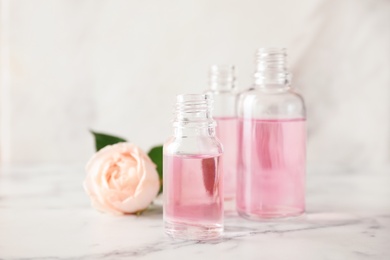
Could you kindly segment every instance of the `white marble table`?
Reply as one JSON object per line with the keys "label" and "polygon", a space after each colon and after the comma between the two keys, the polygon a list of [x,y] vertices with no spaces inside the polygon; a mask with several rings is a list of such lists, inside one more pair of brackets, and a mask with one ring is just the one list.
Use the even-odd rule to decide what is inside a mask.
{"label": "white marble table", "polygon": [[97,212],[89,206],[89,200],[84,193],[81,184],[84,177],[83,167],[47,167],[2,168],[0,175],[0,259],[161,259],[272,259],[305,260],[390,259],[390,168],[378,170],[360,171],[334,169],[308,170],[307,198],[308,212],[303,218],[287,221],[258,223],[244,220],[237,217],[233,210],[226,213],[226,233],[220,241],[208,242],[184,241],[173,241],[163,235],[161,208],[158,204],[142,216],[113,216]]}

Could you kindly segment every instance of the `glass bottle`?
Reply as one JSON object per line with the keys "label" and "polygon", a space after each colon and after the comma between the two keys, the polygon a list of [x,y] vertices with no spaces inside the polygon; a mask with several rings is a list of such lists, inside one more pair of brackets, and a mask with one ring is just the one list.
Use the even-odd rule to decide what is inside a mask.
{"label": "glass bottle", "polygon": [[235,87],[234,66],[228,65],[214,65],[210,67],[209,76],[209,89],[207,93],[213,95],[214,103],[213,117],[217,123],[216,131],[216,135],[223,145],[224,151],[223,155],[221,158],[221,166],[224,182],[224,199],[229,200],[234,199],[236,194],[236,182],[237,160],[238,133],[236,111],[236,101],[237,95]]}
{"label": "glass bottle", "polygon": [[238,213],[245,218],[257,220],[271,218],[288,217],[300,215],[305,212],[305,178],[306,144],[306,115],[304,102],[302,97],[294,91],[290,85],[290,75],[287,70],[286,57],[286,50],[277,48],[260,48],[257,52],[257,68],[254,75],[255,83],[250,89],[240,94],[238,103],[239,137],[237,192],[236,204]]}
{"label": "glass bottle", "polygon": [[219,164],[220,157],[222,153],[222,146],[215,136],[215,128],[216,124],[211,115],[212,97],[206,94],[177,95],[174,125],[174,134],[164,145],[163,151],[164,155],[163,167],[164,207],[164,220],[165,232],[171,237],[180,239],[201,240],[215,239],[221,236],[223,229],[223,182]]}

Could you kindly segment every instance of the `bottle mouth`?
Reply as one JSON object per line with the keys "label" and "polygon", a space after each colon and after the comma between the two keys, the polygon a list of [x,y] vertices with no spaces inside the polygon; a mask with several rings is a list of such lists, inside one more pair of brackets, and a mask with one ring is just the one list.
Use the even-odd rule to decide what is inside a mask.
{"label": "bottle mouth", "polygon": [[211,95],[209,94],[181,94],[183,95],[178,95],[176,99],[176,111],[178,114],[187,113],[193,113],[211,111],[212,107],[213,100]]}
{"label": "bottle mouth", "polygon": [[235,88],[235,67],[232,65],[223,64],[219,65],[212,65],[209,70],[209,85],[212,90],[223,91],[230,91]]}
{"label": "bottle mouth", "polygon": [[287,52],[287,48],[283,47],[261,47],[257,49],[257,54],[267,54],[265,55],[274,54],[282,53],[286,54]]}
{"label": "bottle mouth", "polygon": [[215,122],[213,119],[211,114],[213,106],[212,107],[213,101],[212,95],[208,94],[183,94],[177,96],[176,100],[175,111],[175,115],[174,126],[181,127],[179,126],[194,127],[210,127],[215,126]]}
{"label": "bottle mouth", "polygon": [[184,103],[195,103],[202,102],[206,103],[212,101],[212,96],[209,94],[180,94],[179,96],[178,94],[176,98],[177,104]]}
{"label": "bottle mouth", "polygon": [[287,52],[286,48],[259,48],[256,53],[256,57],[257,69],[259,71],[264,71],[274,69],[282,70],[286,70],[287,66]]}
{"label": "bottle mouth", "polygon": [[255,82],[257,85],[270,84],[288,84],[291,78],[291,76],[287,69],[287,48],[266,47],[268,48],[259,48],[256,53],[256,70],[254,74]]}

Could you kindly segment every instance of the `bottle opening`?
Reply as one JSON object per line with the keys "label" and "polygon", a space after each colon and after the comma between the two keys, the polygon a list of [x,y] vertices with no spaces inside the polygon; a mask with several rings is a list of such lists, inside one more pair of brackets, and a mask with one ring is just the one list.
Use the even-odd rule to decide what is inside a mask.
{"label": "bottle opening", "polygon": [[207,94],[185,94],[181,95],[177,96],[176,108],[176,112],[179,114],[183,113],[200,112],[210,112],[212,108],[212,104],[213,100],[211,95]]}
{"label": "bottle opening", "polygon": [[174,126],[198,127],[211,127],[215,126],[215,122],[211,116],[213,100],[212,95],[208,94],[185,94],[183,95],[178,95],[176,100],[177,100],[175,108],[175,117]]}
{"label": "bottle opening", "polygon": [[209,70],[209,85],[211,90],[222,91],[230,91],[234,89],[235,87],[234,82],[235,84],[235,67],[232,65],[212,65]]}
{"label": "bottle opening", "polygon": [[256,85],[273,84],[288,84],[290,80],[290,75],[287,69],[287,52],[286,48],[259,48],[256,53],[256,71],[254,75]]}

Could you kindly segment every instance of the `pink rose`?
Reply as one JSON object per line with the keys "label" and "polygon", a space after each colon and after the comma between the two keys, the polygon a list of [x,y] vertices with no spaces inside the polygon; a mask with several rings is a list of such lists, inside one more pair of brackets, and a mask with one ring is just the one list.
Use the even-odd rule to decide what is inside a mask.
{"label": "pink rose", "polygon": [[132,143],[118,143],[118,144],[107,146],[96,153],[88,162],[86,168],[87,176],[84,182],[84,188],[86,192],[90,197],[92,202],[92,206],[101,211],[114,213],[118,214],[139,212],[148,207],[159,191],[160,185],[159,177],[155,165],[143,151]]}

